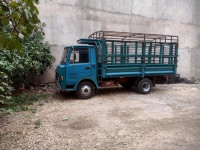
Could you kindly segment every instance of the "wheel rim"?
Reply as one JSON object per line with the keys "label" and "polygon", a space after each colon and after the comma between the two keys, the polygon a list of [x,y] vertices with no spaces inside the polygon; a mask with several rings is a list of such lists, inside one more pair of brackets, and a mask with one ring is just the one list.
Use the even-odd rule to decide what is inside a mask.
{"label": "wheel rim", "polygon": [[89,96],[91,93],[91,87],[87,85],[85,85],[81,87],[81,94],[85,96]]}
{"label": "wheel rim", "polygon": [[150,89],[150,83],[148,82],[144,82],[142,85],[142,87],[143,91],[148,92]]}

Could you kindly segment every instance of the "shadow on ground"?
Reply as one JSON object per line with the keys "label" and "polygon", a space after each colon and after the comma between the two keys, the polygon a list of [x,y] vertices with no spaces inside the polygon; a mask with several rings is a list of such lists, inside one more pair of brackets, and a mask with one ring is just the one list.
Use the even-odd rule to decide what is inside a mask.
{"label": "shadow on ground", "polygon": [[[138,94],[134,88],[129,90],[125,89],[121,87],[116,87],[112,88],[99,88],[97,92],[96,92],[94,96],[96,97],[97,96],[108,96],[113,95],[113,94],[117,96],[117,95],[126,94],[131,93],[129,94],[135,93],[133,94]],[[52,97],[56,100],[60,100],[61,101],[66,100],[70,101],[71,100],[81,100],[77,98],[76,93],[77,92],[58,92],[60,91],[56,92]]]}

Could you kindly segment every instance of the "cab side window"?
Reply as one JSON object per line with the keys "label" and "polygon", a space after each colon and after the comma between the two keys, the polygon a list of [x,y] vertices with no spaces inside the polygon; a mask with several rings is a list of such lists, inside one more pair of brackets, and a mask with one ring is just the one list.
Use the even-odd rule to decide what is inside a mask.
{"label": "cab side window", "polygon": [[70,63],[88,63],[89,61],[88,48],[77,48],[79,47],[72,49],[71,55],[70,58]]}

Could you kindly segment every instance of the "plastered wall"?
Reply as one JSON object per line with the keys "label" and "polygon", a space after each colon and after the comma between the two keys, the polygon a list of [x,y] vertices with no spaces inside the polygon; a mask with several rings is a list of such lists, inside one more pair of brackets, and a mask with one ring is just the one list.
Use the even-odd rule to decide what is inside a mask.
{"label": "plastered wall", "polygon": [[178,73],[180,73],[182,77],[191,78],[191,77],[200,78],[200,10],[200,0],[40,0],[40,4],[38,6],[41,21],[46,23],[46,27],[45,29],[46,33],[45,40],[48,41],[53,45],[51,49],[52,53],[55,57],[56,61],[53,65],[53,67],[44,74],[41,79],[42,82],[50,82],[54,81],[56,64],[59,64],[62,54],[64,46],[68,45],[75,44],[78,39],[87,37],[92,33],[99,30],[125,31],[130,32],[136,32],[162,34],[179,35],[179,44]]}

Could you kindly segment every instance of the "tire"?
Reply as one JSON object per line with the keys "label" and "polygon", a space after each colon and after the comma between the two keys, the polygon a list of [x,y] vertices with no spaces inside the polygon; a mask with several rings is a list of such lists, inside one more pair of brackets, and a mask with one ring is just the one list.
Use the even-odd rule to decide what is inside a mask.
{"label": "tire", "polygon": [[144,78],[140,80],[137,86],[137,89],[138,93],[143,94],[147,94],[151,92],[152,88],[152,81],[150,79]]}
{"label": "tire", "polygon": [[95,87],[93,83],[85,81],[84,81],[80,83],[79,84],[77,88],[76,93],[76,94],[78,98],[83,99],[88,99],[92,97],[94,95],[95,91]]}
{"label": "tire", "polygon": [[133,85],[130,83],[120,83],[121,86],[125,89],[132,89]]}

